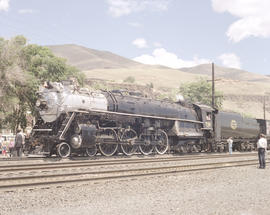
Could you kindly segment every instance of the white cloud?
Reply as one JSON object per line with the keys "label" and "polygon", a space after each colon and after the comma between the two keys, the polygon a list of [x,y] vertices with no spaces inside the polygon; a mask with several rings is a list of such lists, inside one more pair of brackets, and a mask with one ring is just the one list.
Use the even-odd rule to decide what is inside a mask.
{"label": "white cloud", "polygon": [[241,69],[241,65],[240,58],[236,55],[233,53],[225,53],[221,55],[217,58],[220,60],[221,60],[223,65],[227,67]]}
{"label": "white cloud", "polygon": [[30,14],[34,13],[34,10],[30,9],[22,9],[18,10],[18,13],[21,14]]}
{"label": "white cloud", "polygon": [[238,20],[230,25],[226,35],[230,38],[229,39],[235,42],[238,42],[242,40],[251,36],[258,37],[270,37],[270,15],[269,11],[270,5],[270,0],[212,0],[212,6],[215,11],[220,13],[227,12],[239,18]]}
{"label": "white cloud", "polygon": [[156,47],[162,47],[162,44],[158,42],[155,42],[152,44]]}
{"label": "white cloud", "polygon": [[8,11],[9,7],[9,0],[0,0],[0,11],[3,10],[4,11]]}
{"label": "white cloud", "polygon": [[107,2],[109,6],[109,12],[112,16],[117,17],[118,17],[130,14],[136,12],[142,11],[147,9],[154,10],[163,11],[168,9],[168,5],[170,0],[107,0]]}
{"label": "white cloud", "polygon": [[143,38],[139,38],[135,39],[132,43],[134,45],[139,48],[147,48],[148,47],[147,44],[146,40]]}
{"label": "white cloud", "polygon": [[142,24],[137,22],[129,22],[128,25],[129,25],[136,28],[142,27]]}
{"label": "white cloud", "polygon": [[193,60],[184,60],[178,57],[176,54],[168,52],[166,49],[162,48],[158,48],[153,51],[152,55],[149,55],[145,54],[138,57],[136,57],[132,60],[134,60],[141,63],[153,65],[161,65],[177,69],[179,68],[188,67],[192,67],[197,65],[202,64],[210,63],[210,60],[206,59],[200,59],[196,56],[194,56]]}

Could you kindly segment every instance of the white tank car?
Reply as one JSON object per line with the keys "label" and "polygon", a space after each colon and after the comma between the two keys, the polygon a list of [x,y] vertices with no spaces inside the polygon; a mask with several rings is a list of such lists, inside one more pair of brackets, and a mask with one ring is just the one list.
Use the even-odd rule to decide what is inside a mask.
{"label": "white tank car", "polygon": [[56,120],[62,113],[66,113],[79,110],[89,110],[93,109],[98,110],[107,110],[108,102],[106,98],[103,94],[95,92],[90,93],[88,89],[85,88],[78,91],[72,87],[63,85],[60,83],[53,82],[40,88],[39,93],[39,98],[37,101],[36,105],[39,109],[40,117],[46,122],[52,122]]}

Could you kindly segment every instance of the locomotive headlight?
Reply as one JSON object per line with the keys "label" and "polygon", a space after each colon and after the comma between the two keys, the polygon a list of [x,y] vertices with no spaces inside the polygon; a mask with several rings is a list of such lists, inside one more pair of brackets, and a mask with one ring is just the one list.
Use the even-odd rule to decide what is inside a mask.
{"label": "locomotive headlight", "polygon": [[39,107],[41,105],[41,101],[38,99],[36,102],[36,106]]}
{"label": "locomotive headlight", "polygon": [[43,101],[39,99],[36,101],[36,107],[40,108],[41,109],[46,109],[47,107],[47,102],[45,101]]}

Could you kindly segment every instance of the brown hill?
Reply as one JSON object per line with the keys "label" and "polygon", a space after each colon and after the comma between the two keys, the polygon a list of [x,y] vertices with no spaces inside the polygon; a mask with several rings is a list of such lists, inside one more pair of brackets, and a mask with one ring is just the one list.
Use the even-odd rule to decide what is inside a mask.
{"label": "brown hill", "polygon": [[[266,82],[270,83],[270,77],[263,75],[257,74],[242,70],[238,69],[222,67],[217,65],[215,65],[215,77],[220,78],[221,78],[244,81],[257,82]],[[197,66],[189,68],[182,68],[179,70],[193,74],[201,74],[211,76],[212,74],[212,64],[202,64]]]}
{"label": "brown hill", "polygon": [[49,50],[50,48],[54,54],[60,57],[67,59],[67,62],[72,65],[83,71],[85,70],[98,69],[108,69],[123,68],[136,67],[141,65],[141,64],[123,57],[117,55],[107,51],[101,51],[80,46],[72,44],[67,44],[69,45],[60,45],[48,46]]}

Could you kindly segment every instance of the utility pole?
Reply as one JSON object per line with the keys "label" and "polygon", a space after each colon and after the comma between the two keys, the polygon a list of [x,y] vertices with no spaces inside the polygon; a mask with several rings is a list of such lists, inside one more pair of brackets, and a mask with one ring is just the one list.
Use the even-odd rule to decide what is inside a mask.
{"label": "utility pole", "polygon": [[266,118],[266,113],[265,100],[265,94],[264,97],[262,98],[264,98],[263,103],[263,107],[264,117],[264,121]]}
{"label": "utility pole", "polygon": [[215,81],[214,78],[215,80],[214,71],[214,64],[212,61],[212,108],[215,109]]}
{"label": "utility pole", "polygon": [[214,111],[215,109],[215,81],[214,68],[214,64],[212,61],[212,107],[214,112],[213,112],[212,116],[212,120],[213,136],[213,140],[212,144],[210,144],[211,151],[215,151],[216,147],[216,136],[215,115]]}

